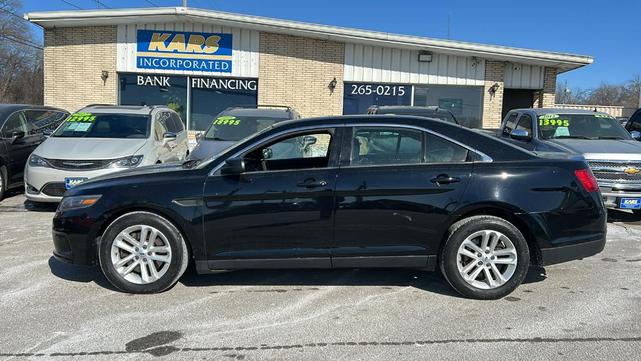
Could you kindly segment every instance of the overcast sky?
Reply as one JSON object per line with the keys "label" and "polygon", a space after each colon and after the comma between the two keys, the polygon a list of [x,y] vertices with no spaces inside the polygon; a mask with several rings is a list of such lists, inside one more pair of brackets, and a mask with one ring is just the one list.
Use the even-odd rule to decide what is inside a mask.
{"label": "overcast sky", "polygon": [[[320,1],[298,0],[188,0],[189,6],[278,18],[438,38],[448,38],[448,17],[450,18],[449,37],[455,40],[555,51],[593,56],[595,60],[592,65],[560,75],[559,80],[567,80],[571,87],[591,88],[605,82],[617,84],[622,83],[641,73],[641,48],[638,44],[641,34],[639,19],[641,12],[641,0],[609,1],[579,0],[546,0],[518,1],[512,0],[472,1],[396,0],[392,1],[370,0],[326,0]],[[99,3],[112,8],[126,7],[179,6],[182,0],[23,0],[25,12],[43,10],[67,10],[76,8],[68,3],[84,9],[100,7]],[[41,33],[38,27],[33,27],[35,31]]]}

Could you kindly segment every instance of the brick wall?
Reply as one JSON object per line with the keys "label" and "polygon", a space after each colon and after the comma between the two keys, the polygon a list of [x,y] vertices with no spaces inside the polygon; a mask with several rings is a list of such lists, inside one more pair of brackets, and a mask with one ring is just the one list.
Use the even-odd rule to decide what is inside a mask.
{"label": "brick wall", "polygon": [[[263,104],[290,105],[304,117],[309,117],[342,114],[343,102],[343,78],[344,44],[330,41],[268,33],[260,33],[260,57],[258,103]],[[327,86],[335,77],[338,85],[332,94]]]}
{"label": "brick wall", "polygon": [[555,107],[556,85],[558,69],[556,68],[545,67],[544,72],[544,80],[543,89],[537,93],[538,99],[535,99],[535,107]]}
{"label": "brick wall", "polygon": [[[501,118],[503,101],[504,87],[505,62],[487,60],[485,66],[485,77],[483,97],[483,117],[482,126],[485,128],[498,128],[502,120]],[[498,84],[498,88],[493,96],[490,93],[490,89],[494,84]]]}
{"label": "brick wall", "polygon": [[[82,27],[46,29],[44,35],[44,101],[45,105],[57,106],[71,111],[75,111],[84,106],[91,103],[102,103],[117,104],[116,43],[116,26],[106,26],[104,27]],[[103,70],[109,71],[109,77],[105,83],[101,78],[101,74]]]}

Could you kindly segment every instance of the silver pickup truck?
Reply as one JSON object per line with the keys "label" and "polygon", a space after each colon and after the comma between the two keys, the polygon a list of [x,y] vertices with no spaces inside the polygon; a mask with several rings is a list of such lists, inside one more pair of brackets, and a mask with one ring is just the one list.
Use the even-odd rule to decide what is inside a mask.
{"label": "silver pickup truck", "polygon": [[508,140],[526,149],[537,152],[564,152],[583,156],[588,162],[598,181],[606,206],[613,208],[630,209],[641,216],[641,150],[640,133],[636,131],[627,132],[616,119],[605,113],[581,110],[544,108],[513,109],[506,116],[498,131],[497,136]]}

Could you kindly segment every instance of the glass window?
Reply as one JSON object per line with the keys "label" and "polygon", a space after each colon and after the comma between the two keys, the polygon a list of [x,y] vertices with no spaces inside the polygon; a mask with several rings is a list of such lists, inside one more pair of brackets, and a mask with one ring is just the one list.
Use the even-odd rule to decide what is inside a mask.
{"label": "glass window", "polygon": [[413,164],[422,162],[422,147],[421,132],[413,130],[398,129],[390,128],[356,128],[353,133],[352,144],[351,165],[377,165],[400,164]]}
{"label": "glass window", "polygon": [[623,139],[628,140],[632,139],[629,133],[622,127],[618,121],[611,116],[599,113],[592,114],[547,114],[539,116],[538,122],[539,128],[539,137],[542,139],[569,138],[584,139]]}
{"label": "glass window", "polygon": [[468,161],[468,155],[469,151],[465,148],[433,134],[427,134],[426,159],[426,163],[460,163]]}
{"label": "glass window", "polygon": [[294,169],[322,168],[328,166],[329,160],[329,150],[332,137],[328,131],[326,132],[316,132],[304,134],[299,134],[283,138],[254,150],[245,155],[246,168],[251,171],[287,170]]}
{"label": "glass window", "polygon": [[344,100],[343,114],[367,114],[369,106],[376,105],[411,105],[412,85],[388,84],[375,84],[353,83],[345,83],[344,88]]}
{"label": "glass window", "polygon": [[62,112],[46,110],[26,110],[25,112],[28,122],[32,128],[32,133],[53,132],[57,128],[67,115],[66,113]]}
{"label": "glass window", "polygon": [[232,113],[223,112],[210,123],[212,125],[208,128],[204,137],[209,140],[230,141],[237,141],[245,138],[250,135],[269,127],[278,122],[286,120],[289,118],[264,116],[258,117],[254,116],[232,115]]}
{"label": "glass window", "polygon": [[155,136],[158,141],[163,139],[165,133],[169,132],[169,129],[167,125],[167,122],[169,118],[169,113],[165,112],[159,112],[154,123],[154,128]]}
{"label": "glass window", "polygon": [[5,138],[11,138],[15,132],[24,132],[24,134],[29,134],[29,128],[24,112],[19,111],[12,114],[6,121],[2,129],[2,136]]}
{"label": "glass window", "polygon": [[183,119],[186,119],[187,101],[187,77],[183,76],[170,76],[158,75],[136,74],[119,74],[119,99],[121,105],[165,105],[180,114]]}
{"label": "glass window", "polygon": [[257,79],[241,79],[231,78],[227,79],[219,78],[208,78],[190,77],[191,85],[190,130],[197,131],[206,131],[214,119],[224,110],[230,107],[242,106],[255,107],[257,104]]}
{"label": "glass window", "polygon": [[515,128],[519,130],[523,130],[527,131],[529,135],[532,135],[532,120],[531,116],[527,114],[523,114],[520,118],[517,127]]}
{"label": "glass window", "polygon": [[66,120],[53,134],[54,137],[93,138],[128,138],[145,139],[149,137],[150,131],[150,117],[145,115],[101,113],[97,114],[91,114],[91,116],[78,119],[74,119],[73,115]]}
{"label": "glass window", "polygon": [[504,135],[509,135],[516,125],[516,121],[518,116],[518,113],[514,112],[510,114],[502,131]]}
{"label": "glass window", "polygon": [[184,125],[183,121],[178,114],[174,113],[171,113],[171,118],[172,122],[174,125],[175,133],[180,133],[184,131]]}
{"label": "glass window", "polygon": [[427,86],[414,86],[414,106],[436,106],[451,111],[461,125],[472,128],[480,128],[482,124],[483,94],[483,87],[458,86],[429,85]]}

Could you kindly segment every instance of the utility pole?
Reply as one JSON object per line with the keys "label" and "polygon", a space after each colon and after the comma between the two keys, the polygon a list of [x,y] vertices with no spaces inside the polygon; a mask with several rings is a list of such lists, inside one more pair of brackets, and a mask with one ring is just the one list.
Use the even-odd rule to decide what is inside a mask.
{"label": "utility pole", "polygon": [[187,0],[182,0],[182,5],[183,7],[187,7]]}
{"label": "utility pole", "polygon": [[450,40],[451,38],[451,13],[448,13],[447,22],[447,39]]}

